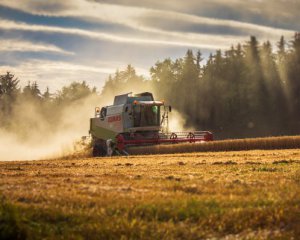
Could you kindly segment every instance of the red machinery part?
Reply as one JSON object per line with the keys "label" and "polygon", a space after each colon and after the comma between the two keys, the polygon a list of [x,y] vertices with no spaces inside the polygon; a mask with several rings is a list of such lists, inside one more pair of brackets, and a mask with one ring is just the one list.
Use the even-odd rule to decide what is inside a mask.
{"label": "red machinery part", "polygon": [[125,148],[125,142],[124,144],[125,139],[123,135],[122,134],[118,134],[116,138],[117,148],[119,151],[123,151]]}
{"label": "red machinery part", "polygon": [[205,136],[204,135],[205,141],[213,141],[213,134],[211,132],[207,132]]}
{"label": "red machinery part", "polygon": [[139,146],[143,145],[152,144],[175,143],[185,143],[189,142],[190,143],[203,142],[212,141],[213,139],[213,135],[211,132],[207,131],[196,131],[194,132],[174,132],[170,134],[155,134],[150,138],[141,138],[140,136],[136,135],[133,134],[130,139],[125,139],[125,137],[121,134],[117,135],[116,139],[117,147],[118,151],[122,151],[124,150],[126,146]]}

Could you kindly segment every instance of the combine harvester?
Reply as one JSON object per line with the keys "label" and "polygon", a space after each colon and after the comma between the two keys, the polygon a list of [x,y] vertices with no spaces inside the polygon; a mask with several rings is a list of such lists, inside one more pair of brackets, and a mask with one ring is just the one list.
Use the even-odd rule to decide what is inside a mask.
{"label": "combine harvester", "polygon": [[113,105],[100,108],[98,107],[95,108],[95,117],[90,119],[90,128],[89,132],[92,138],[93,152],[93,156],[110,156],[114,154],[123,155],[128,155],[128,150],[132,147],[140,147],[152,145],[163,144],[188,143],[204,142],[213,140],[213,136],[211,132],[207,131],[169,132],[168,114],[171,112],[171,106],[166,106],[163,101],[155,101],[152,94],[148,92],[133,95],[132,93],[116,96],[115,97]]}

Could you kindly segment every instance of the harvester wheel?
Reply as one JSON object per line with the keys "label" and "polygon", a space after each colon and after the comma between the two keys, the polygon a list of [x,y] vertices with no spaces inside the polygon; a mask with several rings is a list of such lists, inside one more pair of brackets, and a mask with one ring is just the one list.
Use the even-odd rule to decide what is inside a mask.
{"label": "harvester wheel", "polygon": [[99,144],[95,144],[93,147],[93,151],[92,154],[93,152],[93,157],[101,157],[106,156],[106,150],[103,146]]}

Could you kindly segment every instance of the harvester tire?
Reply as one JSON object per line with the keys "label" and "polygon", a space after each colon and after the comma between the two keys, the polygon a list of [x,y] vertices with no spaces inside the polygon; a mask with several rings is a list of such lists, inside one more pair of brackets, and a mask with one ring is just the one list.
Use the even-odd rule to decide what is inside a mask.
{"label": "harvester tire", "polygon": [[102,145],[98,144],[95,144],[93,147],[93,153],[92,151],[93,157],[102,157],[106,156],[107,152],[106,154],[106,150]]}

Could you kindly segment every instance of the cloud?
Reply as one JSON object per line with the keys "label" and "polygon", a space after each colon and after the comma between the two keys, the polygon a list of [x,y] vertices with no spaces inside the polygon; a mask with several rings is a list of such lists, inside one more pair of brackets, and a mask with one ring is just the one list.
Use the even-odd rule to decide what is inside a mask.
{"label": "cloud", "polygon": [[[183,13],[179,11],[161,10],[143,7],[127,6],[100,3],[93,1],[75,0],[71,1],[67,4],[57,0],[51,2],[48,7],[55,5],[57,10],[47,9],[44,4],[40,5],[40,2],[24,0],[21,5],[17,4],[12,1],[5,0],[1,3],[10,7],[27,11],[33,14],[40,14],[50,16],[56,16],[77,17],[87,19],[91,21],[101,21],[124,25],[146,33],[155,33],[167,35],[171,38],[175,33],[178,37],[179,32],[164,31],[158,27],[153,28],[150,21],[144,21],[145,18],[151,19],[176,25],[177,22],[182,22],[196,24],[204,24],[210,26],[229,27],[239,29],[247,36],[254,35],[274,38],[282,35],[289,36],[295,30],[289,30],[267,26],[245,22],[241,19],[240,21],[203,17],[192,14]],[[200,12],[205,12],[205,9],[211,9],[213,5],[216,9],[222,10],[218,7],[223,6],[228,8],[239,7],[247,14],[247,6],[251,6],[251,12],[258,11],[262,15],[266,12],[270,13],[269,8],[274,9],[274,6],[266,1],[262,1],[254,4],[253,1],[239,1],[233,0],[226,2],[219,0],[215,0],[209,6],[208,1],[190,1],[184,4],[188,7],[194,7],[189,10],[196,9],[201,9],[203,4],[203,10]],[[282,1],[277,0],[276,7],[281,6]],[[134,1],[128,1],[133,4],[138,2]],[[263,7],[259,8],[262,3]]]}
{"label": "cloud", "polygon": [[[195,15],[182,14],[180,13],[174,14],[171,12],[164,12],[158,11],[151,14],[145,16],[153,19],[156,19],[156,21],[167,22],[170,24],[177,26],[176,23],[181,24],[179,23],[193,24],[204,25],[208,27],[218,27],[219,29],[224,28],[231,28],[241,32],[245,36],[254,35],[258,36],[271,37],[271,38],[276,37],[283,35],[290,35],[295,32],[292,30],[281,29],[264,26],[255,24],[236,21],[230,20],[216,19],[204,17],[195,16]],[[151,28],[144,28],[147,29],[151,31]],[[160,32],[160,29],[155,31]],[[221,35],[220,33],[215,35]],[[151,24],[151,21],[148,23]]]}
{"label": "cloud", "polygon": [[243,22],[255,23],[261,25],[271,26],[281,28],[300,30],[299,25],[300,16],[298,13],[300,9],[300,2],[297,0],[229,0],[191,0],[187,1],[177,0],[142,0],[144,1],[136,0],[94,0],[101,3],[115,4],[125,6],[136,6],[184,13],[206,17],[221,19],[237,20]]}
{"label": "cloud", "polygon": [[11,39],[0,39],[0,52],[46,52],[62,54],[67,55],[74,55],[74,53],[72,52],[66,51],[54,45],[48,44],[43,43],[31,42],[25,40]]}
{"label": "cloud", "polygon": [[[116,69],[115,62],[111,63],[107,62],[98,62],[94,65],[85,65],[67,62],[60,61],[40,60],[32,60],[21,62],[15,66],[7,65],[0,65],[0,73],[4,73],[8,71],[13,73],[17,77],[21,80],[20,84],[23,88],[29,81],[33,82],[36,81],[40,86],[41,90],[43,90],[48,86],[50,86],[50,90],[53,91],[59,90],[62,86],[67,85],[74,81],[86,81],[91,87],[96,86],[100,91],[104,84],[104,79],[110,74],[114,73]],[[136,68],[138,74],[143,74],[147,72],[147,70],[142,68]],[[126,65],[120,65],[123,69]]]}
{"label": "cloud", "polygon": [[201,48],[212,49],[224,49],[229,46],[229,45],[238,41],[242,41],[246,39],[245,37],[229,36],[221,36],[205,34],[184,33],[174,32],[170,32],[148,28],[146,31],[159,34],[155,39],[146,36],[136,37],[130,37],[119,35],[99,32],[84,30],[76,28],[66,28],[50,26],[29,24],[0,19],[0,29],[7,30],[15,30],[37,32],[42,32],[55,33],[75,35],[94,39],[105,40],[116,42],[120,42],[130,44],[156,45],[173,46],[180,46]]}
{"label": "cloud", "polygon": [[[91,38],[123,43],[134,44],[172,46],[181,46],[209,49],[224,49],[229,47],[230,45],[245,41],[250,35],[254,35],[265,40],[276,41],[282,34],[288,38],[294,35],[294,30],[289,30],[233,20],[220,19],[205,17],[173,11],[165,10],[158,10],[144,7],[126,6],[109,4],[105,4],[93,1],[76,0],[65,2],[56,0],[52,1],[48,5],[39,1],[33,1],[25,0],[18,4],[12,1],[2,0],[1,4],[16,9],[26,11],[32,14],[47,15],[45,16],[75,17],[84,19],[93,22],[112,23],[125,26],[135,30],[136,32],[128,34],[124,33],[110,33],[109,30],[103,31],[89,31],[77,28],[65,28],[15,23],[7,23],[7,28],[31,31],[43,31],[70,34],[74,34]],[[230,0],[227,5],[243,5],[241,1],[236,1]],[[190,31],[186,31],[188,25],[195,26],[194,30]],[[214,3],[220,5],[222,1],[214,1]],[[196,4],[193,0],[189,5]],[[251,0],[246,3],[251,5]],[[215,27],[215,32],[211,31]],[[206,3],[207,6],[207,1],[200,1]],[[165,24],[156,24],[161,22]],[[177,26],[174,30],[174,25]]]}
{"label": "cloud", "polygon": [[42,90],[46,88],[50,83],[50,89],[55,91],[61,88],[61,86],[69,84],[73,81],[85,81],[90,84],[90,86],[98,86],[98,90],[101,86],[102,88],[103,82],[98,80],[111,73],[115,71],[114,68],[90,66],[83,65],[66,62],[59,61],[41,60],[31,60],[27,61],[21,62],[15,66],[7,65],[0,65],[0,71],[1,73],[9,71],[13,73],[17,77],[22,81],[20,83],[23,88],[27,83],[29,81],[34,82],[34,81],[38,82]]}

